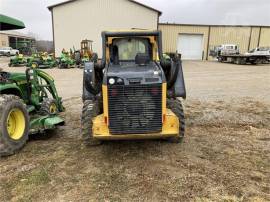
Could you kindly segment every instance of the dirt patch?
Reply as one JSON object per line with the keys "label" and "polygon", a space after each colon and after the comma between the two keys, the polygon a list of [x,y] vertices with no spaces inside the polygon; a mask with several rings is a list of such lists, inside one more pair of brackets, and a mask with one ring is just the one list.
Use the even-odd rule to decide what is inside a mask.
{"label": "dirt patch", "polygon": [[4,201],[26,201],[30,200],[41,201],[144,201],[194,201],[270,201],[270,143],[269,139],[270,129],[269,104],[245,99],[240,102],[232,100],[230,102],[218,101],[206,102],[194,99],[184,101],[187,120],[186,140],[181,144],[172,144],[165,141],[127,141],[107,142],[97,147],[85,147],[82,143],[79,133],[81,102],[80,98],[74,98],[65,101],[66,111],[63,115],[68,123],[53,133],[41,138],[36,138],[30,141],[26,147],[17,155],[1,159],[0,166],[0,198]]}

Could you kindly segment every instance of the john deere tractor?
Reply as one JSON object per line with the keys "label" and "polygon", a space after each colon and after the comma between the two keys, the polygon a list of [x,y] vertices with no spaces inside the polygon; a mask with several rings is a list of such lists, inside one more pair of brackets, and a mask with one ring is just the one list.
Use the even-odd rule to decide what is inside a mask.
{"label": "john deere tractor", "polygon": [[50,55],[46,52],[42,53],[36,53],[32,54],[32,56],[27,59],[27,65],[28,67],[32,67],[34,65],[36,68],[43,69],[53,68],[57,66],[58,64],[56,60],[54,59],[52,55]]}
{"label": "john deere tractor", "polygon": [[23,54],[16,54],[15,56],[10,59],[9,67],[13,67],[24,66],[27,64],[27,60],[24,56]]}
{"label": "john deere tractor", "polygon": [[[63,124],[64,120],[58,116],[58,113],[64,111],[61,98],[59,97],[55,87],[53,78],[43,71],[33,68],[28,68],[25,73],[14,73],[4,72],[0,67],[0,157],[3,156],[12,155],[23,147],[27,142],[29,134],[32,134],[55,128],[58,124]],[[0,15],[0,29],[3,30],[17,29],[24,28],[24,24],[22,22],[7,16]]]}
{"label": "john deere tractor", "polygon": [[183,139],[185,130],[185,121],[183,107],[180,98],[186,99],[186,91],[181,62],[181,59],[177,56],[170,58],[163,58],[162,47],[162,33],[159,31],[137,31],[136,30],[121,32],[102,32],[103,54],[102,61],[85,63],[83,89],[83,98],[84,104],[82,112],[82,119],[81,130],[83,138],[88,145],[96,145],[105,140],[149,139],[166,139],[178,143]]}
{"label": "john deere tractor", "polygon": [[0,156],[6,155],[10,155],[22,148],[28,139],[28,135],[44,131],[49,129],[53,129],[58,125],[64,122],[58,115],[58,113],[64,110],[61,99],[58,95],[54,84],[54,80],[46,73],[37,69],[32,69],[28,68],[25,73],[10,73],[1,71],[0,74]]}
{"label": "john deere tractor", "polygon": [[71,54],[72,56],[72,54],[63,50],[61,54],[61,56],[59,60],[58,67],[60,69],[65,69],[74,68],[75,66],[75,61],[72,57]]}

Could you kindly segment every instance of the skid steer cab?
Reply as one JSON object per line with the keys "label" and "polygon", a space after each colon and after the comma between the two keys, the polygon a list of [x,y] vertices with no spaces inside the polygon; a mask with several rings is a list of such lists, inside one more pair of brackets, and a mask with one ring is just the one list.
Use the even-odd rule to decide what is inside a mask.
{"label": "skid steer cab", "polygon": [[91,62],[85,64],[83,83],[83,98],[84,104],[82,112],[82,117],[81,132],[86,144],[93,145],[99,144],[105,140],[151,139],[167,139],[173,142],[181,142],[184,136],[185,128],[185,121],[183,109],[180,99],[176,98],[186,98],[186,92],[181,60],[177,55],[174,57],[163,57],[162,46],[162,33],[159,31],[144,31],[130,30],[132,31],[110,32],[102,32],[103,53],[102,60],[95,63]]}

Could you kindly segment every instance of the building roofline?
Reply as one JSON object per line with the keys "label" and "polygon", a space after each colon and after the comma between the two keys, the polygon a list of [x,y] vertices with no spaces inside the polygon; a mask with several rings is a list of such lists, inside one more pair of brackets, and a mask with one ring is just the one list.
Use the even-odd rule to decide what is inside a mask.
{"label": "building roofline", "polygon": [[206,24],[192,24],[176,23],[159,23],[159,25],[163,25],[176,26],[195,26],[210,27],[208,26],[215,27],[261,27],[270,28],[270,24],[269,26],[265,25],[226,25],[222,24],[224,25],[220,24],[221,25],[215,24],[211,24],[213,25],[209,24],[208,25]]}
{"label": "building roofline", "polygon": [[66,1],[59,3],[48,6],[47,8],[51,11],[52,8],[67,4],[73,2],[77,0],[69,0],[67,1]]}
{"label": "building roofline", "polygon": [[[158,10],[146,5],[133,0],[128,0],[128,1],[136,4],[146,8],[153,11],[157,12],[159,15],[160,17],[162,14],[162,12]],[[51,5],[47,7],[50,11],[55,7],[56,7],[67,4],[73,2],[78,1],[76,0],[67,0],[69,1],[65,1],[57,4]]]}
{"label": "building roofline", "polygon": [[141,6],[153,11],[157,12],[159,15],[160,17],[162,14],[162,12],[154,8],[141,3],[133,0],[127,0]]}
{"label": "building roofline", "polygon": [[0,31],[0,36],[2,34],[3,35],[7,35],[11,37],[15,37],[28,39],[32,39],[36,40],[35,37],[27,36],[22,33],[10,33],[7,31]]}

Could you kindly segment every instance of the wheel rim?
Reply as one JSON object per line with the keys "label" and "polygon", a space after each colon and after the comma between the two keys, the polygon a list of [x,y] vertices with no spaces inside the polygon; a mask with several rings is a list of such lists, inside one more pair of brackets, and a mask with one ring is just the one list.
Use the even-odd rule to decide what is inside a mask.
{"label": "wheel rim", "polygon": [[34,63],[30,66],[34,69],[37,68],[37,64],[35,63]]}
{"label": "wheel rim", "polygon": [[54,103],[52,104],[51,105],[49,109],[51,114],[52,114],[56,113],[57,109],[56,103],[55,105]]}
{"label": "wheel rim", "polygon": [[7,129],[9,137],[14,140],[18,140],[23,136],[25,129],[25,118],[23,112],[19,109],[13,109],[9,114],[7,120]]}

